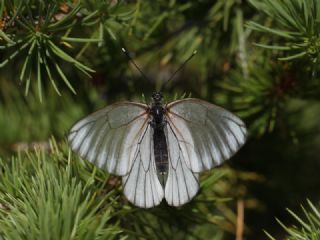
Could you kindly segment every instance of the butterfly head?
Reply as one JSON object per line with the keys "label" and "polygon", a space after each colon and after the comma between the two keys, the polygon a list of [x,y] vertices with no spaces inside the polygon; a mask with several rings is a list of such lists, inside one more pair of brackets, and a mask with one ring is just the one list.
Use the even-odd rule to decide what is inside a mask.
{"label": "butterfly head", "polygon": [[154,92],[152,95],[152,99],[154,104],[161,103],[162,101],[163,96],[162,95],[160,92]]}

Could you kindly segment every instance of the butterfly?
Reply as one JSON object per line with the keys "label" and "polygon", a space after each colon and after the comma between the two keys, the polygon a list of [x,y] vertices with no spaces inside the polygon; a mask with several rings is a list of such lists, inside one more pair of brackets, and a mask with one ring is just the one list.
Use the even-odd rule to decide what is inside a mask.
{"label": "butterfly", "polygon": [[180,206],[190,201],[197,193],[199,189],[199,174],[204,171],[209,170],[219,165],[236,153],[246,141],[246,126],[242,120],[228,111],[220,107],[199,99],[189,98],[174,101],[164,105],[161,92],[154,92],[152,96],[152,101],[150,105],[133,102],[121,102],[113,104],[93,113],[79,121],[72,127],[68,136],[68,140],[73,151],[77,152],[81,157],[112,174],[122,177],[123,191],[127,199],[133,204],[139,207],[150,208],[159,205],[164,197],[169,205]]}

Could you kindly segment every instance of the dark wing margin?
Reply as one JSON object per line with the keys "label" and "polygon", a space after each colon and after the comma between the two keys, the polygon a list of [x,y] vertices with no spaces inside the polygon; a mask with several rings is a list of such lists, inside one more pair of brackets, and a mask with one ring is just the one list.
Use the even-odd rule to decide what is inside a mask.
{"label": "dark wing margin", "polygon": [[148,106],[143,104],[128,102],[123,102],[108,106],[80,120],[72,127],[68,136],[68,140],[73,151],[77,152],[82,157],[110,173],[121,176],[127,175],[132,166],[138,146],[139,141],[141,141],[142,137],[148,126],[149,117],[148,110]]}
{"label": "dark wing margin", "polygon": [[238,151],[245,142],[246,136],[246,127],[242,120],[233,114],[222,108],[199,99],[191,99],[178,100],[167,105],[166,110],[166,118],[174,134],[178,140],[179,146],[185,162],[188,167],[193,172],[199,172],[213,168],[228,159]]}
{"label": "dark wing margin", "polygon": [[165,130],[168,145],[169,167],[168,175],[165,187],[165,198],[169,205],[176,206],[180,206],[188,202],[195,196],[198,191],[199,187],[199,177],[198,173],[193,173],[190,168],[188,168],[183,154],[183,150],[180,146],[179,141],[173,130],[173,129],[169,122],[166,127],[166,132]]}
{"label": "dark wing margin", "polygon": [[134,160],[133,159],[133,164],[128,174],[122,177],[123,186],[123,190],[126,197],[129,201],[135,205],[140,207],[147,208],[153,207],[157,205],[162,201],[164,193],[163,188],[159,181],[157,174],[155,163],[154,153],[153,148],[153,130],[149,124],[146,129],[142,136],[142,139],[139,141]]}

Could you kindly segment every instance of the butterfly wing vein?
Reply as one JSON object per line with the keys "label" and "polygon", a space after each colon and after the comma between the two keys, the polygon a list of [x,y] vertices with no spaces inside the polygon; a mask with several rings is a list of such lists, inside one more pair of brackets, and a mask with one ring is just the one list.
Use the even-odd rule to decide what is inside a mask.
{"label": "butterfly wing vein", "polygon": [[187,166],[186,162],[184,158],[183,150],[180,145],[178,139],[173,130],[171,123],[168,123],[165,131],[169,148],[168,154],[169,158],[168,176],[165,187],[165,198],[169,205],[175,206],[179,206],[184,204],[188,202],[195,196],[199,189],[198,174],[191,171]]}
{"label": "butterfly wing vein", "polygon": [[[136,158],[137,150],[146,128],[148,125],[149,117],[146,111],[147,107],[146,105],[127,102],[112,105],[94,113],[76,123],[72,128],[68,137],[68,139],[72,149],[80,154],[80,156],[86,159],[101,168],[111,173],[119,176],[123,176],[127,174],[133,165],[134,158]],[[146,168],[150,161],[144,161]]]}
{"label": "butterfly wing vein", "polygon": [[144,131],[143,137],[139,143],[137,150],[137,153],[132,166],[128,174],[122,178],[123,184],[124,194],[130,202],[137,206],[147,208],[153,207],[157,205],[162,201],[164,194],[163,188],[159,181],[157,174],[153,149],[153,130],[149,124]]}
{"label": "butterfly wing vein", "polygon": [[237,152],[245,142],[246,134],[246,128],[242,120],[233,114],[222,108],[198,99],[182,99],[174,102],[168,105],[166,116],[168,122],[172,129],[172,131],[178,140],[179,146],[185,162],[189,169],[193,172],[200,172],[211,169],[219,165]]}

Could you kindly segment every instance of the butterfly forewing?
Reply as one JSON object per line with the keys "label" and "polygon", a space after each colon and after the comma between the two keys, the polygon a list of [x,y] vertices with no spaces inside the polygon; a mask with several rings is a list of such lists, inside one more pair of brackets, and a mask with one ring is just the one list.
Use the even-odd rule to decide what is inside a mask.
{"label": "butterfly forewing", "polygon": [[179,148],[186,164],[192,172],[201,172],[212,168],[220,164],[225,160],[229,158],[244,144],[246,136],[246,131],[245,124],[236,116],[222,108],[204,101],[197,99],[183,99],[168,104],[166,114],[167,121],[174,135],[177,139],[179,144]]}
{"label": "butterfly forewing", "polygon": [[143,104],[125,102],[123,103],[114,104],[90,115],[76,123],[72,128],[68,137],[70,143],[73,150],[77,152],[84,158],[107,171],[116,175],[122,176],[127,174],[131,168],[138,148],[140,147],[139,142],[142,138],[147,128],[149,119],[150,117],[147,112],[148,107]]}

